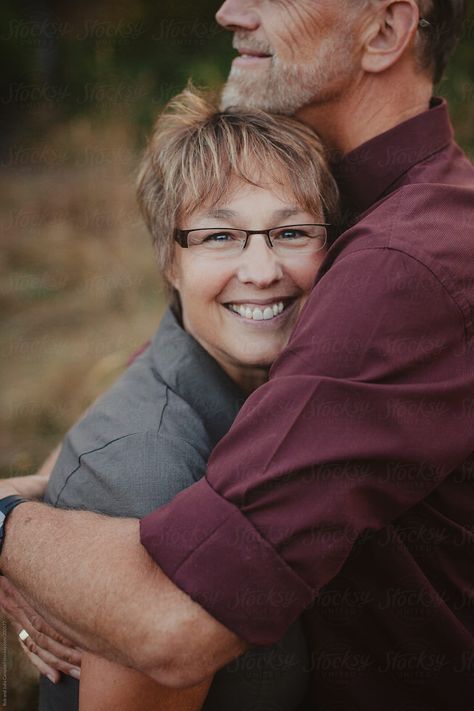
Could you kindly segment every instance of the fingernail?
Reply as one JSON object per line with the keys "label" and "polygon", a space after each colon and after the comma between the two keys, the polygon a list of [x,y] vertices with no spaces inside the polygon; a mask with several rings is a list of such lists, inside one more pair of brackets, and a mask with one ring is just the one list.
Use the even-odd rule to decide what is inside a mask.
{"label": "fingernail", "polygon": [[56,679],[52,674],[48,674],[47,677],[53,684],[56,684]]}
{"label": "fingernail", "polygon": [[71,676],[78,680],[80,679],[80,669],[76,668],[72,668],[69,673]]}

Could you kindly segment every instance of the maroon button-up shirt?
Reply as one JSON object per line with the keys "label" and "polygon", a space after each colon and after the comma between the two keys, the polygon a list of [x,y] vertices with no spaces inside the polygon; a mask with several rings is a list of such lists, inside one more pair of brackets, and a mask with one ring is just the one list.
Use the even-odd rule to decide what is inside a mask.
{"label": "maroon button-up shirt", "polygon": [[[311,639],[315,707],[319,711],[387,711],[472,709],[474,702],[474,337],[474,169],[454,142],[445,103],[434,101],[431,109],[368,142],[344,158],[337,171],[343,193],[357,220],[332,246],[290,342],[271,370],[271,379],[248,399],[231,429],[213,452],[206,477],[141,522],[142,543],[168,576],[215,617],[252,644],[273,644],[298,615],[305,614]],[[165,531],[173,529],[172,544]]]}

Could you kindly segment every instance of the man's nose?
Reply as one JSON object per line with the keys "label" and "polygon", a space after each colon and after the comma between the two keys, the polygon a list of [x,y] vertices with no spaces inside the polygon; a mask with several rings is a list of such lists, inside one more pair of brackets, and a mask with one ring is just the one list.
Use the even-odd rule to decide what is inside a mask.
{"label": "man's nose", "polygon": [[261,288],[265,288],[278,281],[283,277],[283,269],[280,260],[275,254],[274,250],[268,246],[265,236],[263,235],[254,234],[249,239],[247,246],[240,255],[239,264],[237,271],[237,276],[240,281],[244,283],[252,283]]}
{"label": "man's nose", "polygon": [[225,0],[220,8],[215,15],[217,22],[225,28],[232,31],[244,30],[255,30],[259,25],[258,14],[255,12],[253,0]]}

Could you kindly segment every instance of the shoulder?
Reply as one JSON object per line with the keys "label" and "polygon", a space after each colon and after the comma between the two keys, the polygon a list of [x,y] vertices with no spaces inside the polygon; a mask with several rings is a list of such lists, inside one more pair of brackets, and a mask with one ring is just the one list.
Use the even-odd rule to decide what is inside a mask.
{"label": "shoulder", "polygon": [[169,387],[156,366],[150,348],[132,363],[111,388],[95,401],[82,418],[72,426],[66,437],[77,458],[88,452],[105,449],[109,451],[121,441],[127,438],[129,447],[141,437],[145,437],[150,431],[161,435],[162,442],[167,438],[184,439],[205,452],[209,448],[207,435],[199,416],[182,395]]}
{"label": "shoulder", "polygon": [[156,430],[148,430],[123,436],[110,441],[104,446],[77,454],[72,445],[70,436],[66,438],[48,486],[46,500],[53,505],[65,508],[78,508],[96,511],[110,515],[140,517],[145,515],[157,507],[165,504],[204,475],[207,459],[201,447],[196,447],[188,440],[180,436],[163,435]]}
{"label": "shoulder", "polygon": [[[433,290],[433,298],[451,301],[462,316],[466,333],[471,336],[473,332],[474,298],[474,284],[470,272],[474,234],[474,186],[414,183],[405,185],[377,204],[339,238],[329,252],[327,261],[321,272],[321,276],[331,273],[332,277],[336,276],[335,266],[339,265],[338,273],[346,279],[358,280],[360,284],[370,279],[372,288],[391,281],[391,275],[395,274],[400,287],[404,273],[408,280],[416,280]],[[370,263],[377,269],[377,275],[369,270]],[[399,266],[394,272],[394,263]],[[441,288],[435,288],[436,282]],[[387,260],[388,253],[392,259]]]}
{"label": "shoulder", "polygon": [[387,372],[416,381],[426,377],[426,366],[430,364],[430,377],[445,378],[447,373],[458,374],[468,367],[468,346],[466,338],[464,314],[439,279],[427,266],[405,251],[390,247],[361,246],[357,249],[343,253],[318,280],[304,308],[287,348],[277,361],[279,373],[292,372],[298,366],[302,371],[333,378],[355,378],[370,381],[387,377]]}
{"label": "shoulder", "polygon": [[200,417],[184,399],[168,387],[154,367],[151,355],[147,352],[134,362],[111,389],[95,402],[86,415],[71,428],[64,439],[59,459],[52,474],[47,493],[47,501],[58,506],[90,509],[113,515],[141,516],[153,508],[169,501],[177,493],[203,475],[211,449],[208,435]]}

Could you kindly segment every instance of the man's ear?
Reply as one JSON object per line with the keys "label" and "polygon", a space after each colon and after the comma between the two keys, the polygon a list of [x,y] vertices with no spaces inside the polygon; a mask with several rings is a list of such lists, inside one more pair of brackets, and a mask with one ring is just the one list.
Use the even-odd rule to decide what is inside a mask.
{"label": "man's ear", "polygon": [[388,69],[396,63],[409,46],[413,44],[418,30],[419,18],[419,10],[416,0],[384,0],[374,13],[373,19],[368,23],[365,33],[364,49],[362,59],[362,68],[369,73],[380,73]]}

